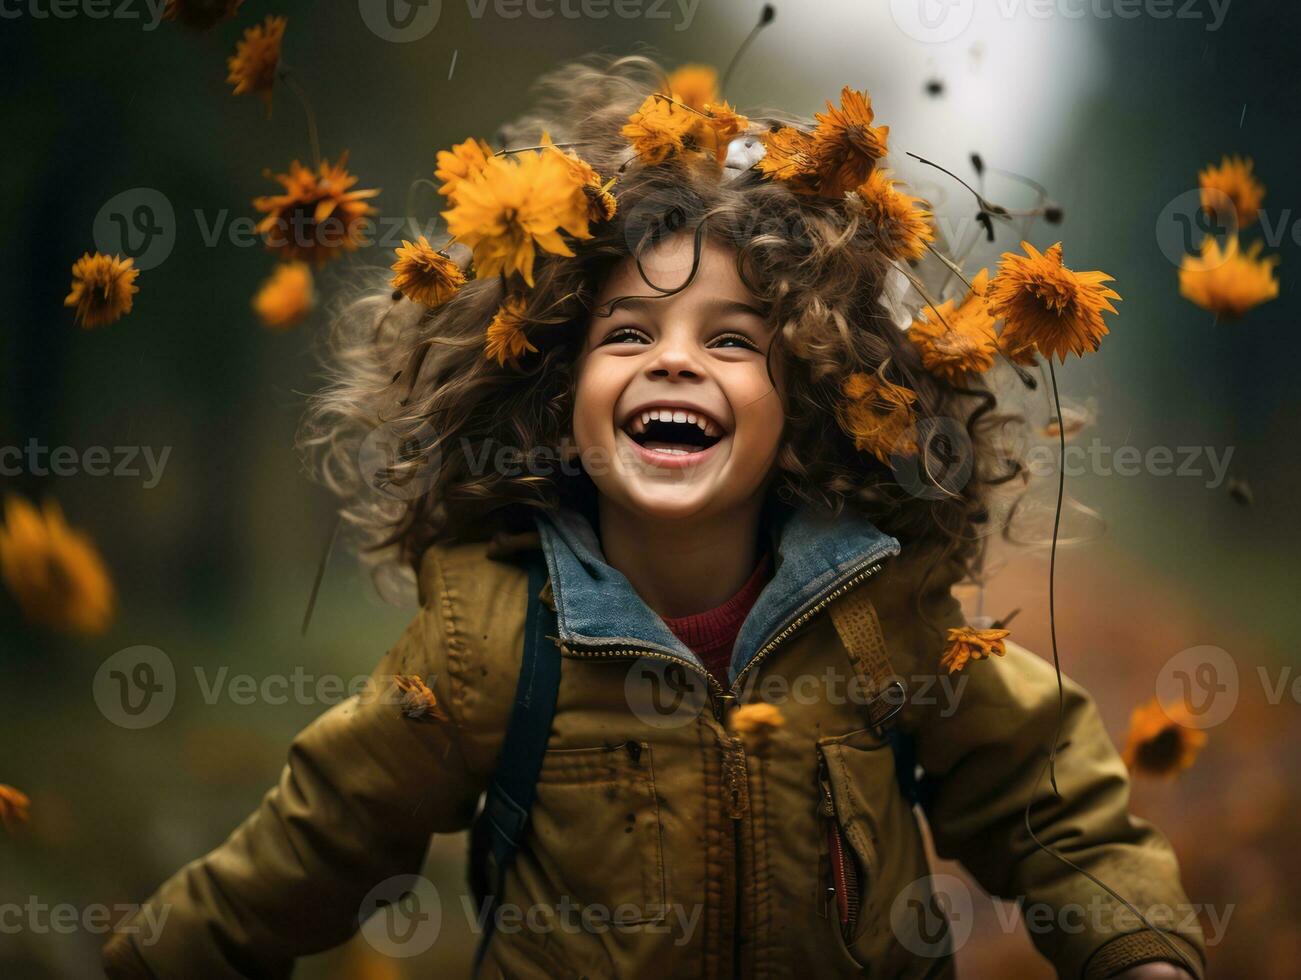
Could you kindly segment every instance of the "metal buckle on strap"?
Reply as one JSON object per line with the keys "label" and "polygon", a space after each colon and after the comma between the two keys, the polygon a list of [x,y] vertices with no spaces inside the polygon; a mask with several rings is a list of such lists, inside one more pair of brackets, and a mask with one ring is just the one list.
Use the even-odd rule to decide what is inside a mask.
{"label": "metal buckle on strap", "polygon": [[898,689],[898,696],[896,701],[889,705],[887,713],[871,726],[884,738],[884,731],[886,727],[902,709],[906,698],[907,690],[904,684],[896,678],[889,683],[886,688],[867,702],[867,709],[870,716],[875,713],[872,708],[893,689]]}

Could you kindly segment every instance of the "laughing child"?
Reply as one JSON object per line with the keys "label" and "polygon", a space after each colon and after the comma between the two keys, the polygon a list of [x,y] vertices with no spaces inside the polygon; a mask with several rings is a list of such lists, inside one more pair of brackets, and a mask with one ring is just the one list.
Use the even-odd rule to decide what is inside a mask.
{"label": "laughing child", "polygon": [[[639,58],[568,65],[543,80],[536,110],[499,134],[500,152],[475,139],[438,156],[450,241],[404,243],[390,288],[350,307],[335,334],[333,383],[314,401],[304,436],[375,563],[415,573],[420,613],[375,670],[369,691],[328,711],[296,738],[280,783],[222,846],[179,871],[149,901],[168,916],[154,944],[122,932],[104,950],[110,978],[288,977],[298,957],[344,943],[376,905],[376,889],[419,873],[431,835],[476,828],[476,893],[488,903],[477,971],[485,977],[951,977],[954,951],[970,924],[929,874],[920,817],[941,857],[958,859],[988,893],[1024,904],[1033,941],[1064,978],[1200,978],[1205,954],[1197,923],[1141,913],[1187,907],[1171,846],[1153,826],[1128,814],[1128,777],[1086,692],[996,629],[967,624],[951,588],[978,573],[983,543],[998,526],[988,496],[1018,471],[999,439],[1009,417],[995,410],[993,377],[1045,356],[1096,349],[1113,292],[1062,265],[1061,248],[1006,255],[996,277],[976,276],[965,299],[934,305],[910,325],[892,283],[912,281],[935,236],[920,203],[895,187],[881,163],[888,142],[864,94],[849,89],[815,121],[740,117],[696,70],[666,78],[651,61]],[[367,464],[377,443],[397,447],[379,469]]]}

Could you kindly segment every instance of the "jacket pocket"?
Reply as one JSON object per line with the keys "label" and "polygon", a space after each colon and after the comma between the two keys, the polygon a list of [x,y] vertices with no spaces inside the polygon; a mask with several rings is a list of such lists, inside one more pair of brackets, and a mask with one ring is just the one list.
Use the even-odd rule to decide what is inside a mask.
{"label": "jacket pocket", "polygon": [[660,921],[667,916],[665,874],[661,823],[651,748],[647,742],[629,741],[612,746],[547,750],[540,775],[531,821],[539,848],[536,856],[556,892],[555,898],[567,897],[578,906],[598,907],[611,923],[632,924]]}
{"label": "jacket pocket", "polygon": [[823,898],[819,909],[827,916],[848,958],[865,970],[880,953],[879,947],[890,938],[889,902],[882,903],[881,885],[885,832],[881,818],[898,792],[894,779],[892,753],[889,745],[868,728],[817,741],[819,806],[823,858],[821,863]]}

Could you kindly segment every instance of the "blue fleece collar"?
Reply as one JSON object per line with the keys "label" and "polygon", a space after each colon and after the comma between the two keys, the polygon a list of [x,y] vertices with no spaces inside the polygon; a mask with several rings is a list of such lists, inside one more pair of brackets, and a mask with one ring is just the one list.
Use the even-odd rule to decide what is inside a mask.
{"label": "blue fleece collar", "polygon": [[[669,629],[660,616],[650,609],[622,573],[606,563],[596,534],[586,516],[564,508],[536,519],[550,574],[560,638],[567,645],[644,648],[677,657],[700,667],[702,663]],[[900,551],[900,543],[865,519],[846,512],[837,517],[802,509],[785,512],[777,529],[776,568],[741,627],[733,651],[729,676],[732,681],[774,634],[835,587],[864,568]]]}

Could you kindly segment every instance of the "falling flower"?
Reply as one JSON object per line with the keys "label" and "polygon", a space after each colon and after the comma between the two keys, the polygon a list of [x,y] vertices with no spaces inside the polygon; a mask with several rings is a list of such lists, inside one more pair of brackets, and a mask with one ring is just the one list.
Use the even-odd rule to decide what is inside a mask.
{"label": "falling flower", "polygon": [[423,234],[415,244],[405,240],[395,251],[398,260],[391,267],[395,274],[390,283],[410,300],[432,308],[440,306],[452,298],[466,282],[465,276],[458,265],[446,255],[434,249]]}
{"label": "falling flower", "polygon": [[813,134],[814,152],[818,160],[820,178],[819,193],[826,197],[837,198],[862,184],[879,159],[886,154],[889,128],[885,126],[873,127],[874,114],[868,94],[846,87],[842,90],[840,107],[827,103],[828,112],[815,114],[818,124]]}
{"label": "falling flower", "polygon": [[907,330],[907,336],[919,350],[925,369],[955,385],[965,384],[971,374],[982,373],[992,367],[998,352],[998,340],[994,327],[995,321],[988,311],[984,297],[990,274],[983,268],[972,280],[970,290],[960,304],[950,299],[923,313]]}
{"label": "falling flower", "polygon": [[530,287],[534,285],[533,275],[536,247],[553,254],[573,257],[573,253],[560,234],[561,229],[577,239],[589,239],[586,197],[581,186],[560,153],[525,151],[510,158],[492,157],[482,171],[461,182],[455,191],[453,208],[442,213],[453,236],[473,250],[476,277],[519,272]]}
{"label": "falling flower", "polygon": [[698,64],[688,64],[680,67],[668,76],[667,93],[692,109],[703,110],[706,105],[718,102],[718,76],[715,68]]}
{"label": "falling flower", "polygon": [[270,278],[265,281],[252,301],[252,307],[263,325],[274,330],[285,330],[301,322],[313,309],[315,302],[312,273],[308,265],[302,262],[291,262],[278,265]]}
{"label": "falling flower", "polygon": [[164,19],[175,20],[187,27],[199,30],[207,30],[222,21],[233,17],[243,4],[243,0],[167,0],[163,15]]}
{"label": "falling flower", "polygon": [[25,794],[13,787],[5,784],[0,784],[0,823],[10,835],[17,833],[20,827],[28,822],[29,814],[30,800]]}
{"label": "falling flower", "polygon": [[696,125],[697,115],[690,109],[662,95],[652,94],[645,99],[637,111],[633,113],[621,131],[645,165],[660,164],[672,154],[686,150],[686,140]]}
{"label": "falling flower", "polygon": [[617,212],[617,201],[608,189],[614,184],[614,178],[604,184],[596,170],[574,153],[562,150],[554,145],[548,133],[544,130],[540,142],[546,152],[556,153],[565,163],[573,180],[580,186],[586,202],[588,221],[598,223],[612,219]]}
{"label": "falling flower", "polygon": [[415,675],[395,675],[394,680],[395,685],[402,694],[401,703],[402,713],[407,717],[418,721],[441,720],[446,721],[449,717],[439,704],[435,695],[422,678]]}
{"label": "falling flower", "polygon": [[495,360],[503,367],[509,361],[514,362],[526,352],[536,352],[537,348],[530,343],[525,332],[528,321],[525,316],[526,302],[523,296],[511,295],[503,302],[487,329],[485,339],[485,357],[489,360]]}
{"label": "falling flower", "polygon": [[109,256],[97,253],[86,253],[72,265],[71,291],[64,301],[64,306],[75,308],[75,319],[83,328],[92,329],[109,324],[132,311],[134,295],[140,289],[134,284],[140,273],[131,257]]}
{"label": "falling flower", "polygon": [[917,261],[925,255],[927,245],[936,238],[931,222],[931,213],[923,206],[926,202],[896,189],[895,183],[883,169],[874,169],[867,179],[848,195],[856,211],[865,219],[876,245],[890,257],[905,261]]}
{"label": "falling flower", "polygon": [[817,193],[818,162],[812,134],[792,127],[781,127],[776,130],[760,135],[766,151],[758,163],[759,169],[766,177],[783,182],[795,193],[809,195]]}
{"label": "falling flower", "polygon": [[1220,317],[1236,320],[1259,304],[1277,297],[1280,283],[1274,278],[1274,267],[1280,262],[1277,255],[1258,258],[1263,244],[1257,240],[1242,253],[1236,235],[1228,238],[1223,251],[1214,236],[1207,236],[1202,243],[1199,257],[1184,255],[1179,272],[1180,293],[1185,298]]}
{"label": "falling flower", "polygon": [[1198,174],[1203,209],[1218,220],[1231,226],[1235,231],[1247,227],[1257,219],[1266,189],[1253,175],[1254,162],[1249,158],[1225,155],[1219,166],[1210,165]]}
{"label": "falling flower", "polygon": [[769,733],[783,726],[786,720],[778,706],[770,703],[756,702],[738,707],[728,715],[727,724],[730,731],[738,735],[761,735]]}
{"label": "falling flower", "polygon": [[855,372],[848,377],[841,388],[847,401],[840,409],[840,422],[847,434],[851,436],[858,450],[870,452],[882,463],[888,465],[890,455],[913,455],[917,453],[915,418],[912,406],[917,399],[916,393],[907,388],[893,384],[874,374]]}
{"label": "falling flower", "polygon": [[228,83],[234,86],[234,95],[256,94],[270,102],[280,60],[282,43],[288,20],[283,16],[268,16],[263,24],[247,28],[237,45],[235,54],[228,59]]}
{"label": "falling flower", "polygon": [[1044,425],[1042,432],[1044,436],[1055,439],[1063,436],[1068,441],[1076,434],[1093,422],[1093,413],[1090,409],[1068,405],[1062,405],[1061,419],[1055,418],[1051,419]]}
{"label": "falling flower", "polygon": [[1005,640],[1010,634],[1009,630],[999,628],[981,629],[969,626],[948,629],[946,647],[941,659],[940,667],[947,667],[949,673],[962,670],[968,662],[996,655],[1001,657],[1006,655]]}
{"label": "falling flower", "polygon": [[50,627],[83,634],[98,634],[106,630],[113,616],[114,594],[112,583],[96,548],[85,535],[68,527],[57,504],[51,500],[46,502],[42,512],[20,497],[9,495],[5,502],[5,525],[0,530],[0,575],[29,620]]}
{"label": "falling flower", "polygon": [[1056,243],[1043,254],[1023,240],[1024,255],[1009,252],[1003,253],[998,273],[989,284],[986,294],[991,314],[1005,319],[1002,344],[1014,361],[1032,346],[1049,359],[1055,355],[1064,362],[1068,352],[1080,356],[1089,351],[1096,351],[1108,330],[1103,321],[1102,312],[1116,312],[1109,300],[1120,300],[1119,294],[1102,284],[1113,279],[1100,271],[1076,272],[1062,265],[1062,243]]}
{"label": "falling flower", "polygon": [[689,139],[689,148],[697,149],[714,157],[715,161],[721,164],[726,160],[731,140],[747,130],[750,124],[748,118],[738,113],[726,101],[719,104],[707,104],[696,117]]}
{"label": "falling flower", "polygon": [[439,193],[447,197],[454,203],[455,191],[461,182],[482,171],[493,156],[491,148],[482,140],[471,138],[445,151],[438,151],[435,176],[444,183],[439,187]]}
{"label": "falling flower", "polygon": [[367,218],[378,211],[365,201],[379,194],[379,189],[350,190],[360,179],[346,170],[348,153],[344,152],[336,165],[324,159],[315,173],[295,160],[286,174],[267,174],[283,185],[286,193],[255,198],[252,205],[267,215],[256,227],[269,246],[288,259],[312,260],[318,266],[346,251],[356,250],[362,244]]}
{"label": "falling flower", "polygon": [[1122,757],[1131,770],[1161,777],[1171,777],[1192,765],[1207,740],[1206,732],[1187,726],[1192,717],[1184,704],[1178,702],[1163,707],[1158,698],[1154,697],[1133,710],[1126,742]]}

